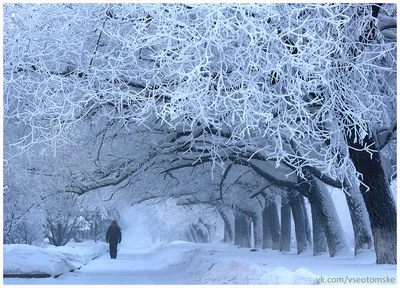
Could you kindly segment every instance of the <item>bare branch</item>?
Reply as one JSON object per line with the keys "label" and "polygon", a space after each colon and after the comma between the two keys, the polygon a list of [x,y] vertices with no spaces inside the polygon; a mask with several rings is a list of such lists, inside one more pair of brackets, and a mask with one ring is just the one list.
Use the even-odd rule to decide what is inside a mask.
{"label": "bare branch", "polygon": [[250,198],[252,199],[257,196],[261,194],[261,195],[265,197],[268,195],[265,192],[265,190],[272,186],[274,184],[267,183],[261,186],[256,190],[252,193],[251,192]]}
{"label": "bare branch", "polygon": [[224,172],[222,176],[220,181],[219,188],[220,198],[223,199],[223,194],[222,189],[223,183],[230,170],[233,165],[233,162],[229,163],[228,165],[224,171]]}

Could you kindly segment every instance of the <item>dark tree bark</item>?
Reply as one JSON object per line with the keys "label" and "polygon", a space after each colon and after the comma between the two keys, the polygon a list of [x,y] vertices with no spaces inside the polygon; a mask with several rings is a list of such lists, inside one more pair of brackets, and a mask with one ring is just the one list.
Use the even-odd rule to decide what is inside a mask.
{"label": "dark tree bark", "polygon": [[267,202],[266,203],[266,208],[265,206],[266,213],[269,220],[269,225],[271,233],[272,245],[272,250],[279,250],[280,244],[280,225],[279,220],[278,209],[275,200]]}
{"label": "dark tree bark", "polygon": [[[254,217],[252,217],[253,221],[253,225],[254,243],[255,249],[261,249],[263,246],[262,224],[263,222],[262,215],[257,215]],[[262,235],[259,235],[260,234]]]}
{"label": "dark tree bark", "polygon": [[281,225],[280,242],[280,246],[279,251],[282,252],[288,252],[290,251],[291,231],[291,214],[290,201],[288,196],[284,197],[282,197],[281,204]]}
{"label": "dark tree bark", "polygon": [[263,218],[262,220],[262,215],[261,206],[259,212],[252,210],[252,211],[244,209],[243,207],[236,207],[236,208],[240,213],[244,215],[252,221],[253,225],[254,246],[255,249],[261,249],[263,245],[263,241],[262,228],[263,230],[262,224]]}
{"label": "dark tree bark", "polygon": [[98,225],[96,220],[94,218],[93,223],[93,238],[95,243],[97,242],[98,230]]}
{"label": "dark tree bark", "polygon": [[203,219],[199,218],[197,226],[196,224],[195,226],[198,230],[199,240],[201,237],[201,243],[210,243],[210,239],[209,228],[202,220]]}
{"label": "dark tree bark", "polygon": [[313,255],[316,256],[321,254],[322,253],[326,252],[327,245],[326,244],[325,230],[323,220],[322,220],[320,215],[316,210],[315,205],[311,205],[312,220],[313,234]]}
{"label": "dark tree bark", "polygon": [[231,208],[220,205],[218,208],[218,211],[222,218],[224,222],[224,237],[223,242],[228,243],[234,244],[235,234],[235,222],[233,212]]}
{"label": "dark tree bark", "polygon": [[354,239],[355,245],[354,254],[356,255],[363,249],[369,249],[372,247],[373,239],[367,212],[366,207],[359,189],[359,187],[351,186],[348,182],[348,193],[345,193],[346,200],[348,205],[352,223],[354,235]]}
{"label": "dark tree bark", "polygon": [[57,226],[57,231],[56,236],[57,234],[56,243],[57,245],[54,246],[62,246],[62,242],[64,237],[64,230],[62,225],[60,224],[62,223],[58,223]]}
{"label": "dark tree bark", "polygon": [[250,242],[251,240],[251,219],[243,214],[239,213],[235,213],[235,245],[237,245],[240,247],[246,247],[250,248],[251,246]]}
{"label": "dark tree bark", "polygon": [[364,145],[370,147],[372,151],[377,151],[376,145],[373,139],[369,137],[364,139],[364,144],[362,145],[354,141],[354,133],[347,135],[347,142],[349,146],[349,153],[356,169],[362,176],[361,181],[366,185],[360,185],[360,190],[364,200],[369,216],[374,242],[376,257],[376,264],[397,264],[397,215],[396,208],[389,184],[382,166],[379,152],[367,152],[363,150]]}
{"label": "dark tree bark", "polygon": [[223,242],[227,243],[231,243],[232,239],[233,239],[233,235],[232,235],[231,231],[228,231],[228,228],[226,224],[224,226],[224,233]]}
{"label": "dark tree bark", "polygon": [[206,231],[205,230],[207,237],[207,243],[212,243],[212,239],[214,238],[213,235],[213,228],[212,226],[205,223],[200,219],[201,223],[205,227]]}
{"label": "dark tree bark", "polygon": [[302,196],[297,192],[293,191],[289,193],[290,204],[291,208],[295,226],[296,239],[297,245],[297,254],[300,254],[306,250],[307,250],[308,245],[307,240],[305,223],[304,210],[301,203],[301,198]]}
{"label": "dark tree bark", "polygon": [[192,240],[192,242],[197,243],[199,242],[195,231],[193,228],[193,227],[192,225],[189,229]]}
{"label": "dark tree bark", "polygon": [[315,211],[320,217],[324,226],[325,233],[330,255],[332,258],[339,252],[349,248],[348,247],[340,221],[336,211],[335,206],[331,197],[325,186],[309,173],[304,173],[307,181],[303,179],[299,179],[300,187],[308,196],[309,201]]}
{"label": "dark tree bark", "polygon": [[202,234],[199,230],[201,230],[196,226],[198,225],[195,224],[191,225],[191,228],[193,232],[195,235],[197,241],[195,242],[198,243],[203,243]]}
{"label": "dark tree bark", "polygon": [[263,229],[262,227],[263,235],[263,243],[262,247],[263,249],[272,248],[272,243],[271,228],[271,220],[268,216],[267,210],[266,206],[263,210],[262,215],[262,223]]}

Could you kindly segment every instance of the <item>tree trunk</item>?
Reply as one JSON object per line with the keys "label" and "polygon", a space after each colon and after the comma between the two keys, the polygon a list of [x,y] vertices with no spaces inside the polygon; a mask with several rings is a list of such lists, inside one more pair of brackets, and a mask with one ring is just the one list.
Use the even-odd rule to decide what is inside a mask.
{"label": "tree trunk", "polygon": [[309,197],[309,202],[314,204],[315,213],[318,213],[321,218],[324,227],[327,243],[329,250],[330,256],[333,257],[342,251],[349,250],[339,218],[336,211],[334,203],[325,185],[308,173],[304,173],[307,181],[303,179],[299,179],[301,189],[305,191]]}
{"label": "tree trunk", "polygon": [[206,229],[207,241],[207,243],[212,243],[214,238],[215,238],[214,227],[214,226],[209,225],[202,222],[202,226],[203,224]]}
{"label": "tree trunk", "polygon": [[194,243],[195,242],[192,234],[189,228],[189,231],[186,232],[186,237],[188,242],[193,242]]}
{"label": "tree trunk", "polygon": [[199,243],[195,230],[194,229],[192,224],[190,228],[191,229],[189,229],[194,243]]}
{"label": "tree trunk", "polygon": [[195,225],[194,224],[194,228],[198,237],[199,243],[209,243],[209,239],[208,230],[206,226],[202,223],[201,218],[199,222],[199,223]]}
{"label": "tree trunk", "polygon": [[297,246],[297,254],[300,254],[306,250],[308,246],[307,241],[306,230],[305,223],[304,210],[301,204],[301,197],[304,197],[297,192],[293,191],[291,191],[289,196],[291,209],[292,211],[295,227],[296,238]]}
{"label": "tree trunk", "polygon": [[266,203],[262,213],[262,226],[263,236],[263,246],[262,244],[263,249],[272,248],[272,243],[271,228],[271,220],[268,216],[267,209],[267,203]]}
{"label": "tree trunk", "polygon": [[233,243],[231,242],[232,240],[232,235],[228,230],[226,223],[224,226],[224,233],[223,242],[228,243]]}
{"label": "tree trunk", "polygon": [[248,210],[242,207],[236,207],[236,208],[239,212],[252,220],[253,224],[254,247],[256,249],[261,249],[263,245],[263,241],[262,212],[261,207],[257,210]]}
{"label": "tree trunk", "polygon": [[363,199],[358,186],[357,187],[353,180],[353,183],[346,183],[348,188],[348,193],[345,193],[346,200],[348,205],[353,227],[354,237],[354,254],[356,255],[363,249],[371,249],[373,241],[371,229],[370,222],[368,218],[368,213]]}
{"label": "tree trunk", "polygon": [[313,255],[316,256],[321,254],[322,253],[326,252],[327,245],[326,244],[325,230],[323,221],[319,213],[317,213],[316,209],[314,204],[311,204],[312,221],[313,233]]}
{"label": "tree trunk", "polygon": [[266,202],[266,210],[270,225],[271,236],[272,242],[272,250],[279,250],[280,244],[280,225],[279,220],[278,209],[275,200],[269,202]]}
{"label": "tree trunk", "polygon": [[99,224],[100,226],[100,231],[98,240],[102,239],[100,238],[103,234],[103,223],[100,222],[102,222],[101,219]]}
{"label": "tree trunk", "polygon": [[280,242],[280,246],[279,251],[282,252],[288,252],[290,251],[291,231],[291,210],[289,201],[290,201],[288,196],[284,197],[282,197],[281,204],[281,225]]}
{"label": "tree trunk", "polygon": [[311,229],[308,216],[307,209],[304,198],[306,197],[301,197],[301,203],[304,211],[305,223],[306,235],[309,248],[310,247],[312,247],[312,240]]}
{"label": "tree trunk", "polygon": [[61,223],[58,223],[57,226],[57,243],[56,243],[57,245],[55,246],[62,246],[63,232],[63,231]]}
{"label": "tree trunk", "polygon": [[98,226],[96,220],[93,220],[94,224],[94,242],[97,243],[98,228]]}
{"label": "tree trunk", "polygon": [[373,236],[376,256],[376,264],[397,264],[397,215],[396,208],[389,184],[382,166],[379,152],[373,152],[369,153],[362,150],[364,145],[369,147],[373,151],[378,151],[373,138],[368,138],[364,139],[364,144],[360,145],[354,138],[354,133],[351,133],[351,137],[347,135],[347,142],[349,146],[349,153],[356,169],[362,176],[361,180],[365,185],[360,184],[360,190],[367,208]]}
{"label": "tree trunk", "polygon": [[235,245],[237,245],[240,247],[246,247],[250,248],[251,247],[250,243],[251,235],[251,230],[250,228],[251,222],[250,218],[249,218],[244,215],[240,213],[235,213]]}
{"label": "tree trunk", "polygon": [[262,217],[261,212],[259,216],[258,214],[257,216],[252,218],[253,220],[253,224],[254,244],[254,248],[257,249],[261,249],[263,246],[263,229],[262,225],[263,221],[262,222]]}
{"label": "tree trunk", "polygon": [[223,241],[227,243],[234,244],[235,234],[235,221],[232,209],[229,207],[224,206],[220,205],[218,208],[218,211],[222,218],[224,222],[224,237]]}

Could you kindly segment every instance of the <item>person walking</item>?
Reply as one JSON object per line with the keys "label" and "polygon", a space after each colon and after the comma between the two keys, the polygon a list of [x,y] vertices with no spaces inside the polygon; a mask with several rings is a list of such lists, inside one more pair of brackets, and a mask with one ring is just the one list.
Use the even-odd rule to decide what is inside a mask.
{"label": "person walking", "polygon": [[109,243],[109,250],[111,259],[116,259],[117,257],[117,246],[120,242],[121,244],[122,236],[121,230],[116,220],[113,220],[106,233],[106,242]]}

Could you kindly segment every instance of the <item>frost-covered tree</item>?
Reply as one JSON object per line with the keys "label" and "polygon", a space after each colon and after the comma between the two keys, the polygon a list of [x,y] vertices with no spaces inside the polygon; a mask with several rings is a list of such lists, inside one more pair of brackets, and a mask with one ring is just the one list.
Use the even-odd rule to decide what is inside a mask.
{"label": "frost-covered tree", "polygon": [[3,189],[3,201],[4,205],[3,210],[3,244],[31,244],[29,245],[39,244],[44,239],[45,235],[44,222],[45,224],[45,213],[36,208],[34,199],[31,198],[31,195],[23,190],[14,190],[15,187],[5,186]]}
{"label": "frost-covered tree", "polygon": [[[133,122],[152,127],[158,123],[172,132],[163,145],[164,152],[181,152],[182,160],[191,161],[209,158],[215,166],[240,155],[246,161],[257,158],[280,167],[287,165],[301,177],[309,173],[323,181],[343,185],[356,174],[361,180],[360,188],[369,214],[378,263],[396,263],[396,211],[379,152],[391,139],[396,127],[396,87],[395,78],[396,46],[392,33],[397,11],[395,5],[343,4],[232,4],[99,5],[83,4],[31,5],[11,4],[5,6],[4,49],[4,99],[5,125],[18,125],[22,135],[14,144],[23,151],[37,145],[55,150],[71,143],[71,134],[90,121],[92,115],[99,114],[126,127]],[[112,174],[79,176],[70,190],[80,194],[103,186],[121,184],[155,155],[150,153],[136,166],[131,166],[134,156],[113,163]]]}
{"label": "frost-covered tree", "polygon": [[49,200],[52,203],[45,206],[47,226],[46,224],[46,236],[49,240],[50,244],[56,246],[63,246],[73,238],[73,232],[79,226],[84,224],[85,219],[81,217],[80,212],[82,199],[79,199],[77,195],[66,193],[52,196]]}
{"label": "frost-covered tree", "polygon": [[[4,179],[3,186],[3,243],[8,244],[15,243],[38,244],[45,238],[45,214],[43,210],[39,208],[43,202],[50,196],[46,188],[47,184],[41,179],[32,176],[31,172],[25,168],[29,161],[14,158],[4,161],[3,168],[3,175]],[[4,154],[7,154],[6,144],[4,147]]]}

